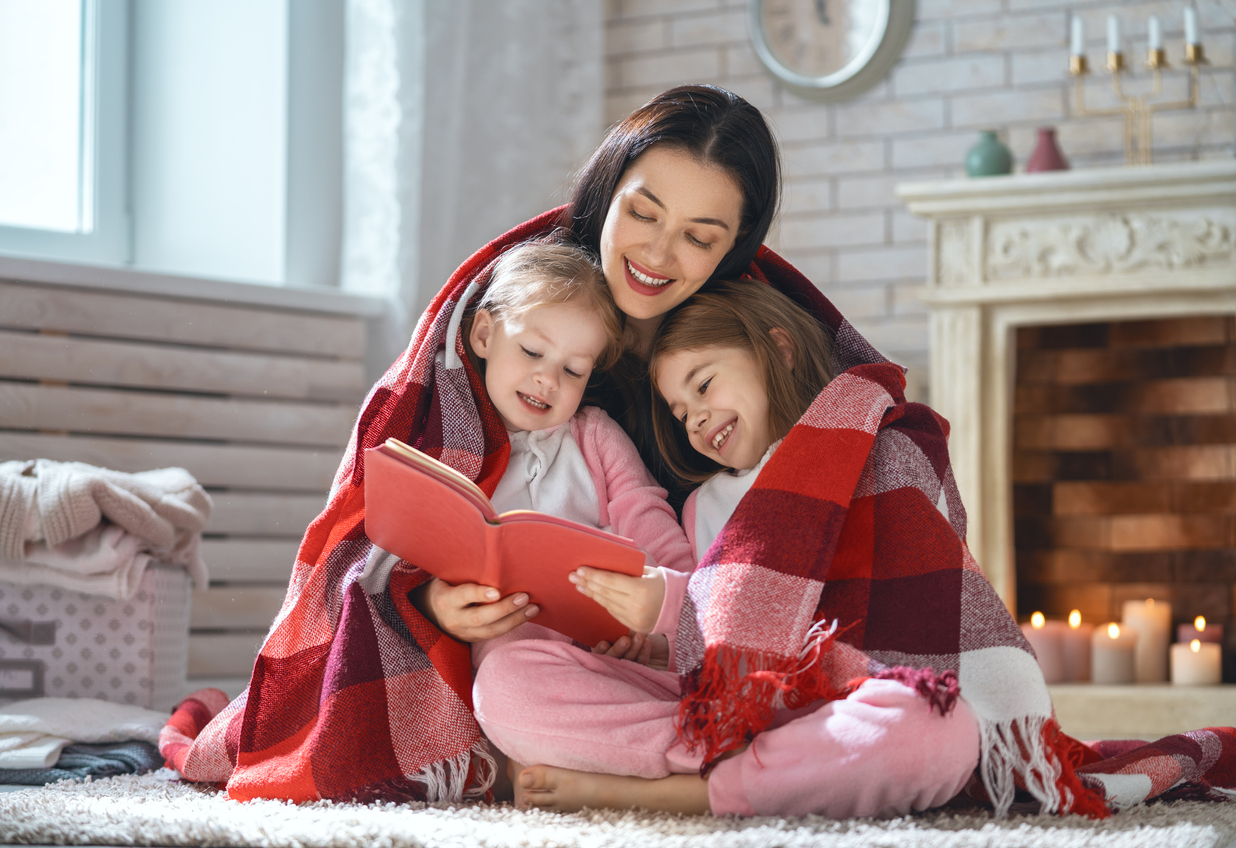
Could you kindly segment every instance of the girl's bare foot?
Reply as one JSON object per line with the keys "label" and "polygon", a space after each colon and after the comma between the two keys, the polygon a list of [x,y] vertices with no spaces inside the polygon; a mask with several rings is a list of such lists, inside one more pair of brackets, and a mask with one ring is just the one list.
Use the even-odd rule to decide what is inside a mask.
{"label": "girl's bare foot", "polygon": [[515,788],[515,804],[522,809],[536,808],[566,812],[575,812],[585,808],[631,809],[636,808],[677,813],[702,814],[710,811],[707,780],[693,774],[671,775],[665,778],[655,779],[600,774],[536,765],[511,774]]}

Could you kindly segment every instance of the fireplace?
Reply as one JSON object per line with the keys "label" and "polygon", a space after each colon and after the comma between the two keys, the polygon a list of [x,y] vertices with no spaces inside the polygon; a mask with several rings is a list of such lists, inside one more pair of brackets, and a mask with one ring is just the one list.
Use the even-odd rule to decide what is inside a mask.
{"label": "fireplace", "polygon": [[1121,599],[1166,594],[1174,598],[1177,618],[1203,613],[1228,620],[1236,606],[1236,372],[1236,162],[1226,160],[905,184],[897,190],[912,212],[929,219],[930,262],[925,300],[929,306],[932,405],[951,422],[950,450],[959,488],[968,511],[968,544],[998,592],[1020,619],[1036,608],[1058,617],[1077,607],[1091,620],[1118,618]]}
{"label": "fireplace", "polygon": [[[1171,600],[1177,619],[1202,615],[1232,635],[1233,592],[1236,588],[1236,475],[1232,461],[1236,446],[1236,413],[1232,391],[1236,377],[1236,315],[1203,315],[1171,318],[1023,327],[1016,330],[1012,441],[1013,538],[1018,618],[1037,610],[1062,620],[1075,608],[1091,623],[1120,619],[1123,601],[1152,597]],[[1225,680],[1236,683],[1236,643],[1228,646]]]}

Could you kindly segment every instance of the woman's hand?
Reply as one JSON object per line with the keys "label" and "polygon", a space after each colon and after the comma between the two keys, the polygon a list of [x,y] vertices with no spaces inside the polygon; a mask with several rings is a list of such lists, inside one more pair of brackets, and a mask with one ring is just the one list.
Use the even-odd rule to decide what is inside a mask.
{"label": "woman's hand", "polygon": [[646,565],[642,577],[635,577],[591,567],[581,567],[570,574],[569,578],[579,591],[600,604],[621,623],[637,633],[649,633],[657,623],[665,594],[665,578],[659,570]]}
{"label": "woman's hand", "polygon": [[667,670],[669,656],[667,636],[659,634],[643,634],[632,631],[629,635],[620,637],[612,644],[607,641],[602,641],[593,648],[593,652],[619,659],[630,660],[658,670]]}
{"label": "woman's hand", "polygon": [[529,605],[529,596],[525,593],[518,593],[502,598],[497,589],[476,584],[461,584],[454,586],[435,578],[411,591],[410,599],[419,612],[446,634],[460,641],[470,643],[503,635],[536,615],[540,611],[536,605]]}

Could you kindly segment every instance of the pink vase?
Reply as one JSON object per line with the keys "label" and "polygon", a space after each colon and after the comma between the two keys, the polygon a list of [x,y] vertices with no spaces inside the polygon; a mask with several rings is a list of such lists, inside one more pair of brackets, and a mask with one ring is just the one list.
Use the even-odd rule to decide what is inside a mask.
{"label": "pink vase", "polygon": [[1037,143],[1026,165],[1026,172],[1036,172],[1062,170],[1067,170],[1070,166],[1057,145],[1055,127],[1040,127],[1038,131]]}

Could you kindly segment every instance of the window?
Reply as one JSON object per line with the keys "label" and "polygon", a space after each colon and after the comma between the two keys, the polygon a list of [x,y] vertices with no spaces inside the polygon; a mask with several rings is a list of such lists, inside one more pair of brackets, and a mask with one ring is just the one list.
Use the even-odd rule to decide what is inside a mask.
{"label": "window", "polygon": [[125,154],[127,0],[0,0],[0,250],[9,253],[111,264],[125,263],[129,254]]}

